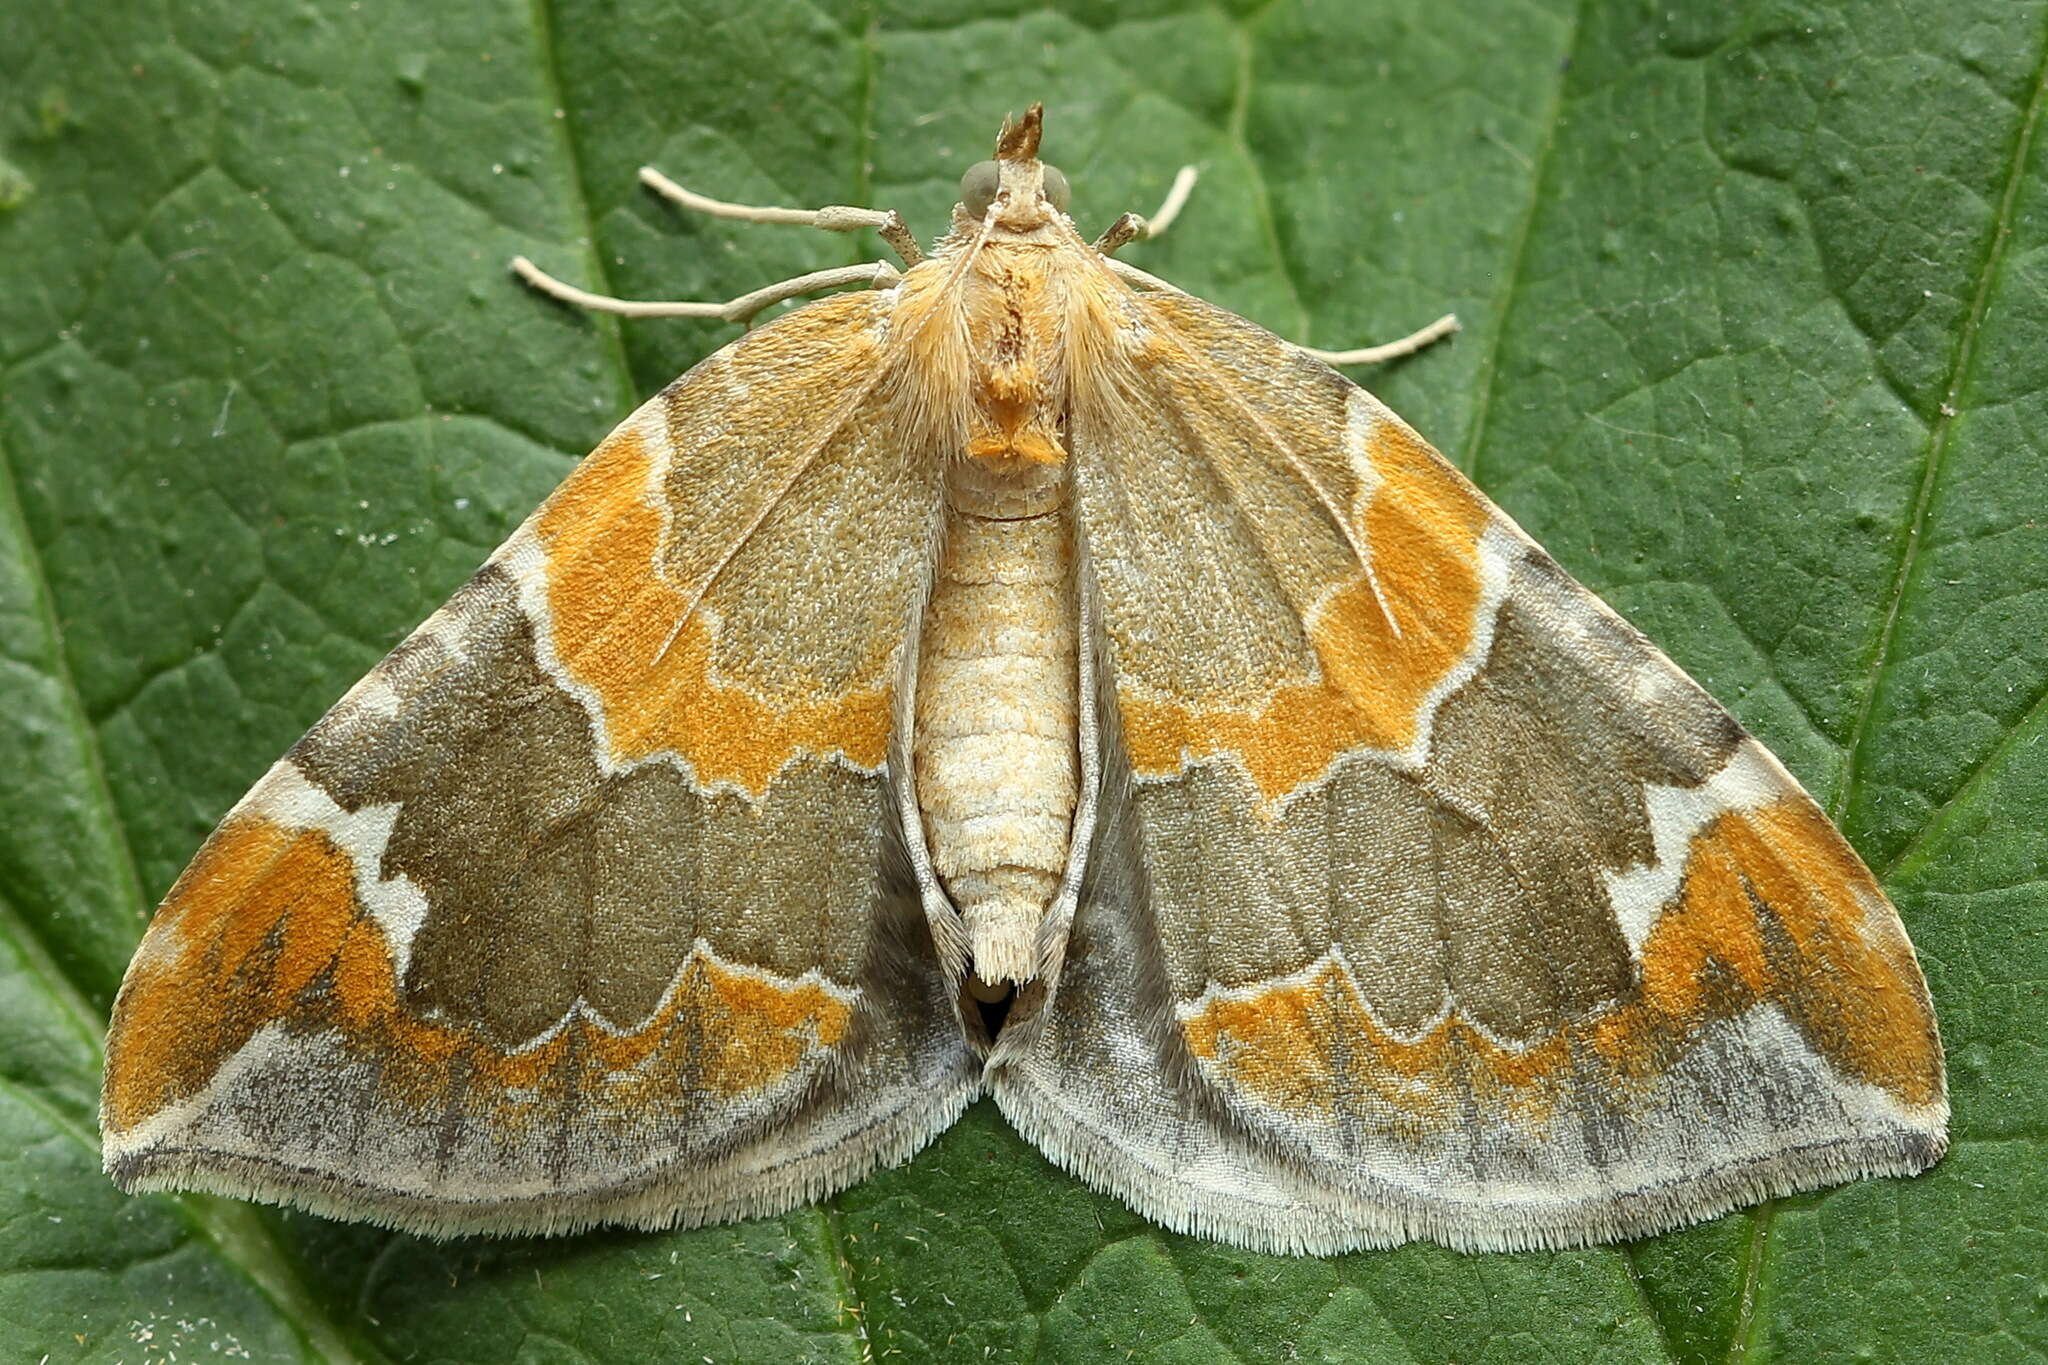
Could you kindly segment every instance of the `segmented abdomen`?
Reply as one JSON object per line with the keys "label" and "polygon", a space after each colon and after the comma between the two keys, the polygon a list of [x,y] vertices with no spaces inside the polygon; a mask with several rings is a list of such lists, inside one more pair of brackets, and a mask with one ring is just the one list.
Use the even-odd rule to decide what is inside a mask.
{"label": "segmented abdomen", "polygon": [[1078,788],[1077,629],[1071,577],[1072,537],[1063,466],[972,458],[956,465],[949,478],[946,536],[920,643],[913,750],[918,802],[935,871],[963,915],[977,976],[986,982],[1027,980],[1035,974],[1034,934],[1064,870]]}

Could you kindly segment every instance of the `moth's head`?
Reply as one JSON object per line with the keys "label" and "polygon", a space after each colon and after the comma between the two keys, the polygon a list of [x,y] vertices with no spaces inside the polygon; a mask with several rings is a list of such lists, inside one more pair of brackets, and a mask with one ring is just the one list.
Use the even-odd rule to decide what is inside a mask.
{"label": "moth's head", "polygon": [[995,159],[974,164],[962,177],[959,211],[978,224],[988,220],[992,209],[995,225],[1024,233],[1043,226],[1068,208],[1070,190],[1065,176],[1056,168],[1042,163],[1037,156],[1042,130],[1042,105],[1034,102],[1020,120],[1006,119],[996,144]]}

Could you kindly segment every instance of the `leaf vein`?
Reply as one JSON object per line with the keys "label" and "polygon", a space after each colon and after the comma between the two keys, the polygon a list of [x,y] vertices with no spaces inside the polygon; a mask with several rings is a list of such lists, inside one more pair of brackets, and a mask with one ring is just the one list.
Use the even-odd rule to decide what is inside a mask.
{"label": "leaf vein", "polygon": [[1478,395],[1463,453],[1455,462],[1476,483],[1485,484],[1480,475],[1480,461],[1491,408],[1497,392],[1500,355],[1527,261],[1534,228],[1550,171],[1553,151],[1566,104],[1567,72],[1572,66],[1586,28],[1586,3],[1581,0],[1563,44],[1565,55],[1557,77],[1551,102],[1542,120],[1543,132],[1529,179],[1528,200],[1508,246],[1482,355],[1474,376]]}
{"label": "leaf vein", "polygon": [[1902,541],[1883,622],[1866,668],[1868,678],[1845,748],[1841,780],[1830,813],[1838,822],[1851,805],[1869,739],[1878,696],[1895,661],[1893,657],[1906,596],[1919,568],[1920,556],[1961,397],[1969,381],[1993,287],[2002,266],[2034,133],[2048,95],[2048,37],[2044,37],[2034,76],[2032,96],[2015,133],[2003,185],[1970,306],[1957,342],[1944,398],[1930,431],[1920,483]]}

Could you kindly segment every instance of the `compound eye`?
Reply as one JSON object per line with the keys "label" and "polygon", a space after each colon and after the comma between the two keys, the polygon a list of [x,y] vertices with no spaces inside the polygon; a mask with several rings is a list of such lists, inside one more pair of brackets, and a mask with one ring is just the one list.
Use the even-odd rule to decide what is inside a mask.
{"label": "compound eye", "polygon": [[979,219],[985,216],[998,191],[1000,178],[998,163],[992,159],[973,164],[963,175],[960,184],[962,206],[971,218]]}
{"label": "compound eye", "polygon": [[1063,212],[1067,210],[1070,200],[1070,188],[1068,180],[1061,171],[1051,165],[1043,165],[1042,185],[1045,198],[1055,209]]}

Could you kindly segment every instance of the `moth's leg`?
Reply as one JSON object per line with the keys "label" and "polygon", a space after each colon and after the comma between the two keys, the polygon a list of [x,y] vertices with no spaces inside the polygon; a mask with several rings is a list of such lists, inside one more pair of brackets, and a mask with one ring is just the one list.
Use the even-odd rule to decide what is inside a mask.
{"label": "moth's leg", "polygon": [[1097,250],[1108,256],[1133,241],[1156,239],[1165,232],[1183,209],[1197,180],[1198,172],[1192,164],[1179,169],[1160,207],[1150,217],[1128,212],[1119,217],[1094,245]]}
{"label": "moth's leg", "polygon": [[[1379,345],[1342,351],[1330,351],[1289,343],[1301,352],[1333,365],[1352,365],[1380,363],[1414,353],[1459,330],[1460,324],[1455,314],[1447,314],[1413,333],[1393,341]],[[1105,264],[1118,276],[1144,289],[1172,293],[1186,293],[1170,283],[1117,259],[1106,257]]]}
{"label": "moth's leg", "polygon": [[885,288],[903,278],[893,266],[881,261],[814,272],[775,283],[723,303],[687,301],[630,301],[587,292],[553,278],[521,255],[510,262],[514,271],[532,287],[561,301],[587,309],[633,317],[704,317],[742,323],[775,303],[815,291],[856,284]]}
{"label": "moth's leg", "polygon": [[830,231],[849,232],[871,227],[898,254],[906,266],[914,266],[923,259],[923,251],[898,213],[848,206],[831,206],[810,210],[732,204],[694,193],[680,186],[652,167],[642,167],[638,175],[644,185],[684,208],[711,216],[750,222],[796,224]]}

